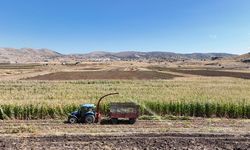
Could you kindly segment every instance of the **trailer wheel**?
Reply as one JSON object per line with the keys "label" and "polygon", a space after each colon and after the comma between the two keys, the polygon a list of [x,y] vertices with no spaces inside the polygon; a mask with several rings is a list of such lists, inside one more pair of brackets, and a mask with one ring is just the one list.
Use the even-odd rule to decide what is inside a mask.
{"label": "trailer wheel", "polygon": [[113,124],[117,124],[118,122],[118,118],[111,118],[112,125]]}
{"label": "trailer wheel", "polygon": [[136,119],[134,118],[130,118],[129,121],[130,124],[134,124],[136,121]]}
{"label": "trailer wheel", "polygon": [[73,117],[70,117],[68,120],[68,122],[72,124],[77,123],[77,118]]}
{"label": "trailer wheel", "polygon": [[92,115],[87,115],[85,118],[85,123],[86,123],[90,124],[95,122],[95,117]]}

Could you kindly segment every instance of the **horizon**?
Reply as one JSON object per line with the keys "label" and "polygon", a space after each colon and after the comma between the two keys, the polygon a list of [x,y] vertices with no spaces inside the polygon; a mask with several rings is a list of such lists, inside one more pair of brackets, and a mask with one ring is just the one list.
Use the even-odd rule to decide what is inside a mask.
{"label": "horizon", "polygon": [[73,2],[69,2],[65,0],[57,0],[51,1],[47,0],[39,1],[26,0],[22,1],[15,0],[11,1],[1,1],[0,4],[2,12],[0,15],[1,24],[0,25],[0,47],[6,47],[21,48],[25,47],[38,49],[43,47],[64,54],[80,53],[81,54],[95,51],[116,52],[128,51],[151,52],[157,51],[164,52],[169,52],[185,54],[192,53],[219,53],[244,54],[250,52],[250,1],[246,0],[223,0],[219,1],[215,0],[208,1],[190,0],[180,1],[182,0],[172,1],[158,0],[153,2],[142,0],[134,1],[130,0],[126,1],[117,1],[113,0],[101,1],[83,1],[77,0]]}
{"label": "horizon", "polygon": [[63,55],[74,55],[81,54],[96,53],[101,52],[110,53],[114,53],[131,52],[140,52],[144,53],[157,52],[172,53],[179,54],[200,54],[198,53],[203,54],[213,54],[211,53],[217,54],[221,53],[221,54],[225,53],[223,54],[241,55],[250,53],[250,51],[245,53],[235,53],[219,52],[194,52],[184,53],[168,51],[151,51],[129,50],[113,51],[97,50],[85,52],[79,53],[62,53],[52,49],[44,48],[35,48],[25,47],[21,48],[5,47],[0,47],[0,49],[17,49],[15,50],[25,49],[42,50],[46,50],[44,49],[51,51],[62,54]]}

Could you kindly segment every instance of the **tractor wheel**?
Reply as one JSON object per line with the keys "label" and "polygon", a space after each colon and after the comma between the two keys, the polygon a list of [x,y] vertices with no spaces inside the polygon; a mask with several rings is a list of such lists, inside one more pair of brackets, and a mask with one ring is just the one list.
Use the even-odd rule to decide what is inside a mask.
{"label": "tractor wheel", "polygon": [[68,120],[68,122],[72,124],[77,123],[77,118],[73,117],[70,117]]}
{"label": "tractor wheel", "polygon": [[90,124],[95,122],[95,117],[92,115],[87,115],[85,118],[85,123],[86,123]]}
{"label": "tractor wheel", "polygon": [[136,121],[136,119],[134,118],[130,118],[129,121],[130,124],[134,124]]}
{"label": "tractor wheel", "polygon": [[111,118],[112,125],[113,124],[117,124],[118,122],[118,118]]}

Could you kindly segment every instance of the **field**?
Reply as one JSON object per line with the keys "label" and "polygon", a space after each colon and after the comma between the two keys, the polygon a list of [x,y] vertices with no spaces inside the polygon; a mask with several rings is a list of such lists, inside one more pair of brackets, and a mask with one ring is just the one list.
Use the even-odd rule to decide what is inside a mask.
{"label": "field", "polygon": [[185,148],[194,149],[249,149],[250,139],[248,132],[250,124],[249,120],[208,119],[196,118],[195,119],[181,120],[149,121],[139,121],[133,125],[120,124],[118,125],[110,125],[106,124],[102,125],[87,125],[81,124],[71,125],[63,123],[63,120],[54,120],[12,121],[12,120],[0,122],[0,132],[2,136],[0,139],[0,148],[3,149],[56,149],[60,146],[60,149],[181,149]]}
{"label": "field", "polygon": [[28,78],[28,80],[91,80],[95,79],[100,80],[108,79],[109,80],[122,80],[126,79],[142,80],[162,79],[171,79],[175,77],[180,77],[177,75],[175,75],[164,73],[153,71],[126,71],[112,70],[110,71],[97,71],[71,72],[60,72],[48,74],[47,75],[37,76],[32,78]]}
{"label": "field", "polygon": [[[225,79],[218,81],[217,79],[203,78],[194,78],[192,79],[188,79],[168,80],[164,81],[160,80],[156,81],[130,81],[126,80],[122,81],[118,80],[109,81],[99,80],[77,81],[55,81],[51,82],[47,81],[4,81],[0,82],[1,87],[0,92],[1,103],[2,109],[7,118],[30,118],[62,117],[77,108],[80,103],[95,103],[100,96],[110,92],[120,92],[119,96],[113,96],[104,101],[103,109],[105,112],[105,104],[111,101],[134,101],[146,107],[141,107],[142,113],[147,114],[147,109],[154,111],[156,114],[161,115],[171,114],[176,115],[199,116],[207,117],[216,116],[239,118],[249,118],[249,101],[250,81],[237,79]],[[52,111],[50,116],[50,113],[45,111]]]}
{"label": "field", "polygon": [[[102,106],[103,114],[107,113],[109,101],[132,101],[141,105],[141,115],[156,115],[160,116],[169,115],[183,116],[210,117],[250,118],[250,97],[249,93],[250,89],[250,80],[236,78],[220,77],[188,76],[184,73],[181,75],[171,71],[164,72],[162,68],[161,71],[140,70],[130,71],[115,70],[107,71],[69,71],[52,73],[30,77],[15,81],[1,81],[0,93],[1,105],[0,118],[5,119],[24,119],[63,118],[70,112],[77,109],[78,105],[84,103],[96,103],[99,97],[110,92],[120,92],[119,96],[114,96],[107,99]],[[231,73],[248,74],[250,73],[232,72]],[[219,72],[226,73],[221,71],[213,71]]]}
{"label": "field", "polygon": [[1,141],[5,141],[6,144],[0,146],[1,148],[12,149],[47,149],[58,149],[59,146],[61,150],[62,149],[111,149],[119,149],[123,150],[136,149],[184,149],[249,149],[249,140],[246,139],[246,137],[236,137],[233,135],[224,134],[226,135],[196,134],[140,134],[117,136],[110,136],[105,135],[101,136],[81,135],[54,136],[32,137],[27,137],[4,139],[0,138]]}
{"label": "field", "polygon": [[[63,65],[57,64],[24,66],[17,69],[13,66],[0,68],[0,117],[3,121],[1,122],[0,133],[9,137],[5,139],[0,139],[0,146],[11,147],[18,147],[25,144],[27,141],[31,141],[32,147],[37,147],[42,144],[44,148],[61,146],[67,148],[111,148],[118,143],[121,147],[128,146],[127,149],[137,148],[141,149],[146,148],[153,149],[186,147],[193,149],[201,149],[205,148],[212,149],[216,148],[229,149],[238,148],[245,149],[249,148],[250,88],[250,73],[248,69],[235,69],[207,67],[202,66],[179,67],[164,65],[133,62],[113,62],[109,63],[91,63],[76,65]],[[67,118],[68,113],[77,109],[80,104],[87,103],[96,103],[99,97],[110,92],[119,92],[119,95],[109,97],[102,102],[101,109],[103,115],[107,114],[109,102],[122,102],[126,101],[139,103],[140,107],[140,120],[134,125],[120,124],[116,126],[107,124],[105,125],[71,125],[63,123]],[[15,135],[28,135],[21,138],[16,138]],[[121,136],[116,135],[119,129],[121,132]],[[221,144],[216,143],[219,140]]]}
{"label": "field", "polygon": [[154,67],[148,67],[154,70],[164,71],[168,71],[173,72],[187,74],[203,76],[214,77],[231,77],[245,79],[250,79],[250,73],[244,72],[239,72],[231,71],[220,69],[221,70],[215,69],[183,69],[170,68]]}

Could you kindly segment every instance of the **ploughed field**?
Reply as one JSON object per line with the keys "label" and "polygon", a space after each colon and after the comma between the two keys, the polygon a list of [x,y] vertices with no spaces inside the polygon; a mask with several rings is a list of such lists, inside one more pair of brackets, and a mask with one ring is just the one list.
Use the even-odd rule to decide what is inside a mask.
{"label": "ploughed field", "polygon": [[154,150],[163,149],[194,149],[198,150],[207,149],[213,150],[214,149],[239,149],[246,150],[250,148],[250,140],[249,136],[244,137],[244,136],[225,135],[201,134],[181,134],[179,133],[165,134],[159,133],[161,134],[140,134],[120,136],[112,136],[108,135],[96,136],[84,135],[52,136],[34,137],[6,138],[0,137],[0,148],[4,150],[5,149],[59,149],[109,149],[118,149],[122,150],[139,149],[156,149]]}
{"label": "ploughed field", "polygon": [[241,72],[231,71],[220,69],[221,70],[217,69],[185,69],[168,68],[160,67],[147,67],[153,70],[164,71],[179,73],[184,74],[196,75],[200,76],[217,77],[229,77],[245,79],[250,79],[250,73],[245,72]]}
{"label": "ploughed field", "polygon": [[[105,70],[99,71],[83,71],[57,72],[43,75],[39,75],[34,77],[27,78],[27,80],[96,80],[94,79],[101,80],[144,80],[165,79],[173,79],[177,77],[182,77],[186,75],[206,76],[207,77],[228,77],[246,79],[250,79],[250,73],[248,72],[240,72],[227,70],[209,69],[179,69],[175,68],[153,67],[149,67],[147,68],[151,70],[143,71],[145,70],[129,71],[114,70],[106,71]],[[178,75],[174,73],[178,73],[180,75]]]}
{"label": "ploughed field", "polygon": [[189,120],[175,120],[153,121],[138,121],[136,124],[132,125],[123,124],[113,125],[106,124],[102,125],[69,124],[63,123],[63,120],[49,120],[11,121],[1,121],[0,128],[1,137],[0,138],[0,149],[82,149],[181,149],[185,148],[194,149],[249,149],[250,147],[249,120],[229,119],[210,119],[192,118]]}
{"label": "ploughed field", "polygon": [[154,71],[125,71],[114,70],[110,71],[94,71],[74,72],[59,72],[33,77],[27,79],[30,80],[87,80],[100,79],[119,80],[129,79],[130,80],[143,80],[162,79],[172,79],[175,77],[180,77],[180,76],[167,73],[163,73]]}
{"label": "ploughed field", "polygon": [[42,66],[39,64],[0,64],[0,69],[14,69],[12,70],[17,69],[34,69],[36,67]]}

